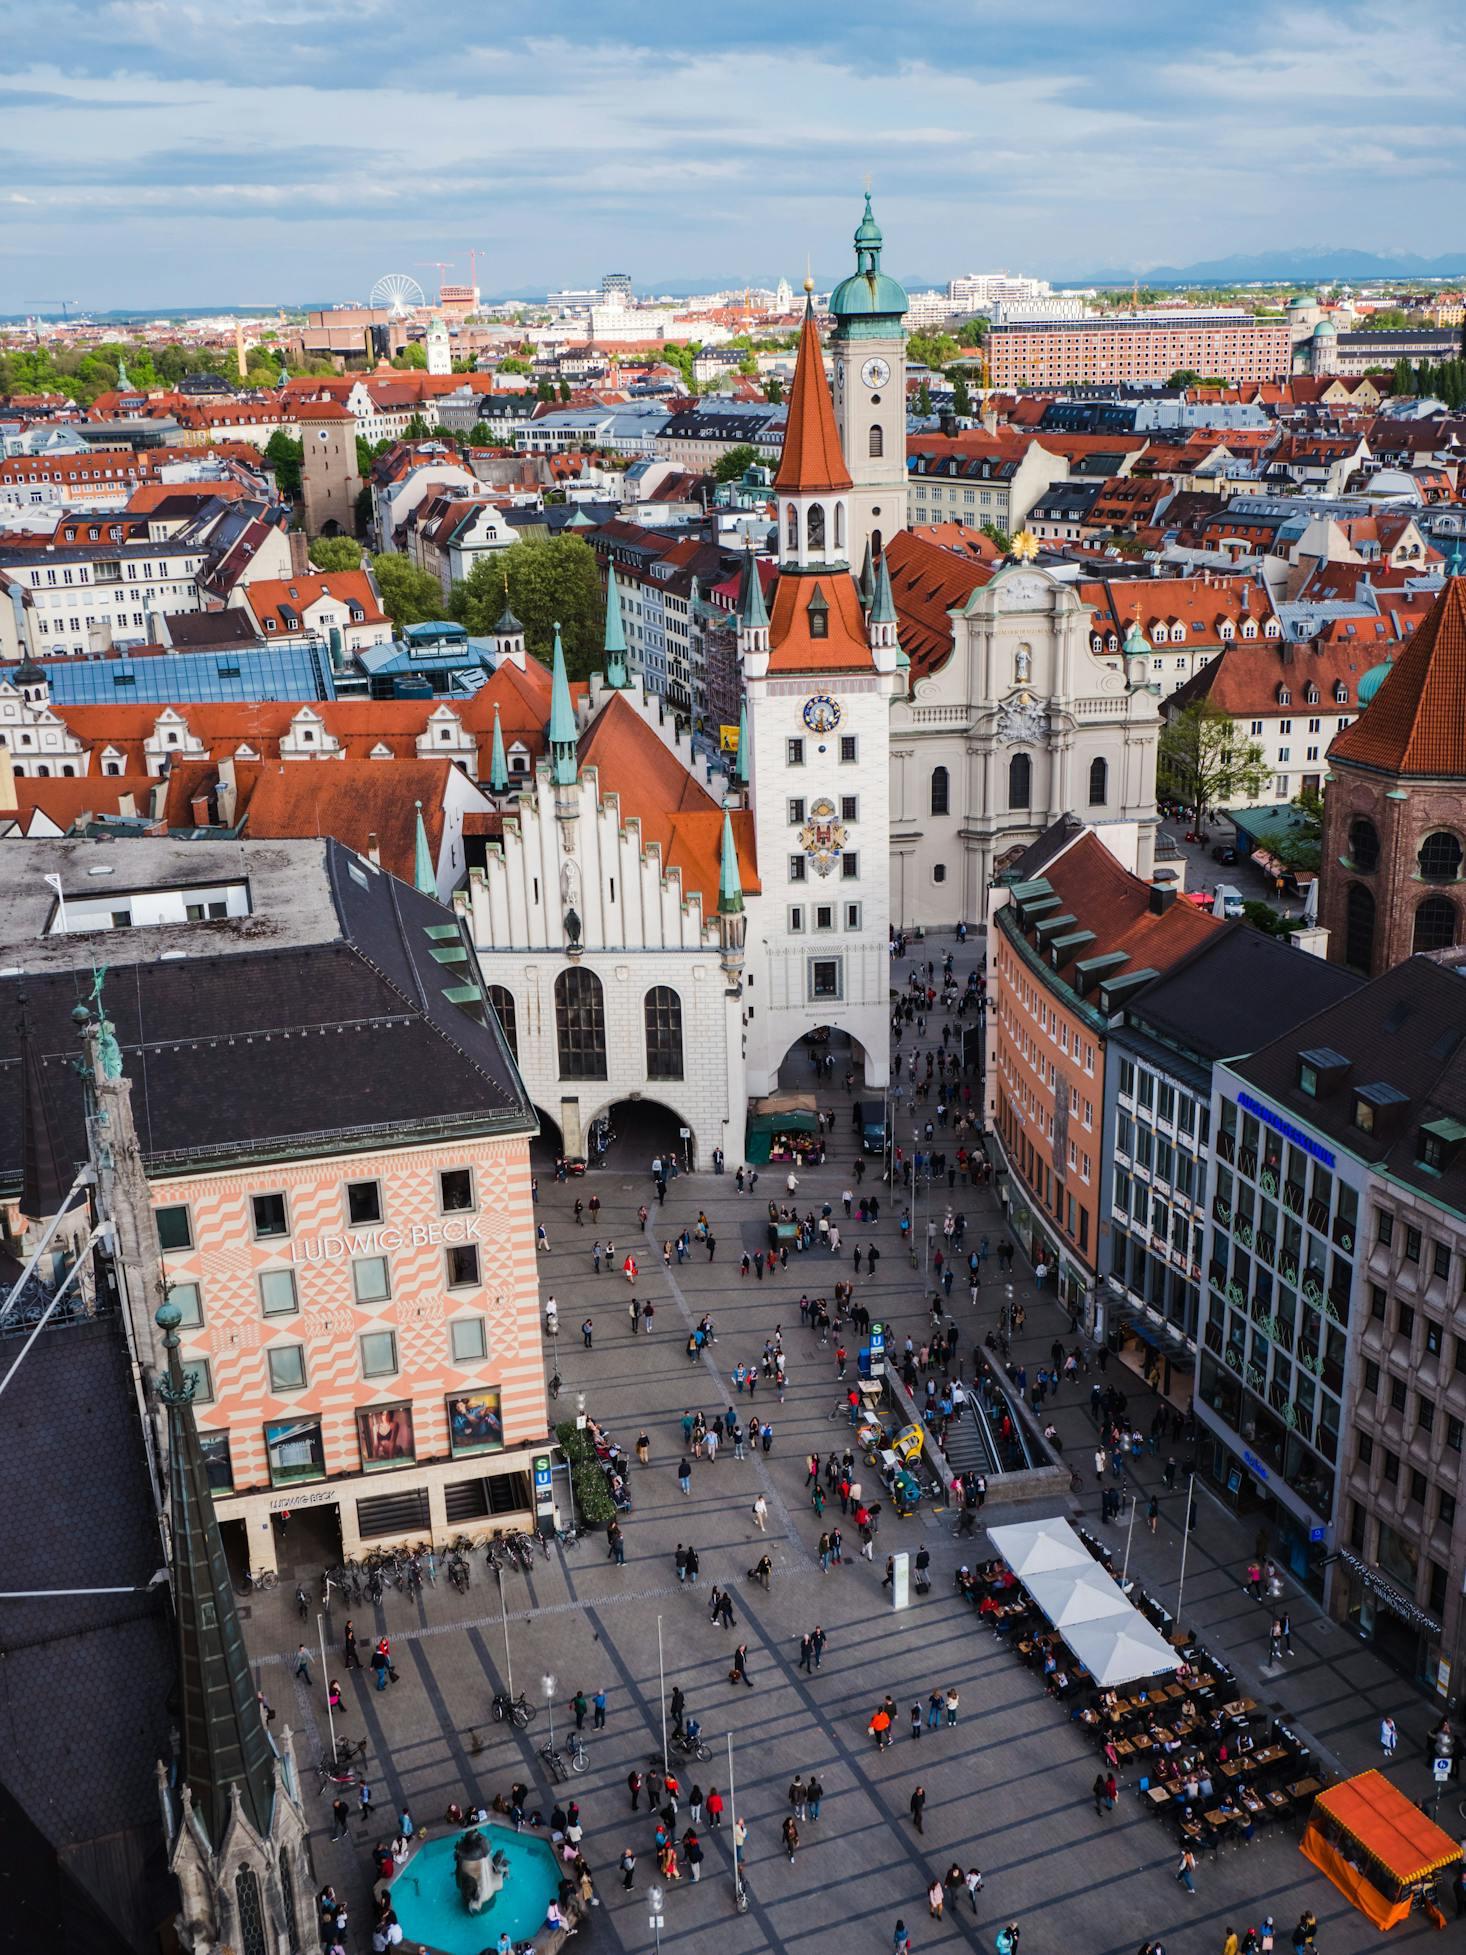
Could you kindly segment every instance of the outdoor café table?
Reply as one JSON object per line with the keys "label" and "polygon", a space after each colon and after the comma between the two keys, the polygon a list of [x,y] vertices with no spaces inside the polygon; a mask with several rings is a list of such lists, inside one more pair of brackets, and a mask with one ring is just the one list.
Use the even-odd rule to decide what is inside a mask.
{"label": "outdoor caf\u00e9 table", "polygon": [[1131,1738],[1130,1743],[1133,1750],[1142,1753],[1151,1749],[1153,1741],[1147,1733],[1137,1733]]}
{"label": "outdoor caf\u00e9 table", "polygon": [[1289,1755],[1285,1747],[1278,1744],[1273,1744],[1245,1755],[1254,1769],[1263,1769],[1284,1759]]}
{"label": "outdoor caf\u00e9 table", "polygon": [[1116,1741],[1114,1746],[1117,1756],[1122,1759],[1128,1759],[1133,1756],[1134,1746],[1130,1740],[1121,1739]]}
{"label": "outdoor caf\u00e9 table", "polygon": [[1275,1789],[1264,1794],[1266,1803],[1276,1811],[1285,1813],[1289,1808],[1292,1801],[1282,1792]]}
{"label": "outdoor caf\u00e9 table", "polygon": [[1235,1780],[1250,1767],[1251,1761],[1245,1758],[1235,1758],[1229,1760],[1220,1767],[1222,1775],[1229,1780]]}
{"label": "outdoor caf\u00e9 table", "polygon": [[1241,1698],[1221,1706],[1223,1714],[1232,1717],[1246,1716],[1258,1708],[1256,1702],[1249,1698]]}
{"label": "outdoor caf\u00e9 table", "polygon": [[1239,1795],[1241,1803],[1247,1812],[1255,1815],[1264,1813],[1266,1809],[1262,1800],[1250,1787],[1243,1787]]}
{"label": "outdoor caf\u00e9 table", "polygon": [[1216,1810],[1212,1810],[1203,1815],[1206,1825],[1212,1829],[1213,1838],[1219,1841],[1227,1829],[1232,1823],[1232,1815]]}
{"label": "outdoor caf\u00e9 table", "polygon": [[1300,1800],[1314,1795],[1323,1789],[1321,1781],[1313,1777],[1307,1777],[1286,1787],[1287,1796],[1293,1800]]}
{"label": "outdoor caf\u00e9 table", "polygon": [[1157,1808],[1168,1807],[1174,1795],[1168,1787],[1153,1785],[1147,1788],[1145,1796]]}
{"label": "outdoor caf\u00e9 table", "polygon": [[1078,1713],[1078,1721],[1082,1722],[1087,1728],[1093,1730],[1097,1728],[1100,1722],[1098,1713],[1090,1707]]}

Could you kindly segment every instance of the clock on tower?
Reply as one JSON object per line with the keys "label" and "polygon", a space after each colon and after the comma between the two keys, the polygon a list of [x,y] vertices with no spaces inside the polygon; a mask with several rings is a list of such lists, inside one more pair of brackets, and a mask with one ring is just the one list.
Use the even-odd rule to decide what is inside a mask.
{"label": "clock on tower", "polygon": [[899,284],[880,269],[883,240],[867,195],[864,214],[855,234],[856,271],[834,288],[829,305],[836,324],[832,345],[836,378],[835,398],[841,443],[854,488],[849,500],[849,562],[860,565],[869,546],[879,553],[886,540],[906,526],[907,488],[905,457],[906,415],[906,356],[903,323],[908,298]]}

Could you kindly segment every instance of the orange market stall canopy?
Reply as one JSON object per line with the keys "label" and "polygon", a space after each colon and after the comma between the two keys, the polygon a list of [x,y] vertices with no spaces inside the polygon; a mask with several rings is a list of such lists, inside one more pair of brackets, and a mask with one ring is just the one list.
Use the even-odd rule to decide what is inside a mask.
{"label": "orange market stall canopy", "polygon": [[1462,1861],[1462,1848],[1378,1771],[1371,1770],[1320,1793],[1315,1802],[1299,1849],[1377,1928],[1388,1929],[1409,1915],[1415,1886]]}

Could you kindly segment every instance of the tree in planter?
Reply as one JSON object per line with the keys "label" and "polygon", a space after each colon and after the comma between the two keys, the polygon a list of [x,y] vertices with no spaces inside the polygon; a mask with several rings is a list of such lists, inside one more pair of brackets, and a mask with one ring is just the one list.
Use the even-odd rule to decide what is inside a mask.
{"label": "tree in planter", "polygon": [[1158,784],[1165,795],[1195,809],[1196,822],[1203,822],[1208,811],[1229,800],[1253,801],[1262,791],[1269,776],[1263,746],[1241,736],[1235,720],[1205,699],[1197,699],[1170,717],[1160,734],[1158,752]]}

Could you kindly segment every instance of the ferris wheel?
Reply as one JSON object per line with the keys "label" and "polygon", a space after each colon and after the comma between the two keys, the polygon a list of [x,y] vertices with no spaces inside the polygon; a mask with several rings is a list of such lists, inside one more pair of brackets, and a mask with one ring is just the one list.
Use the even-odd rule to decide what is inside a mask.
{"label": "ferris wheel", "polygon": [[368,296],[371,308],[386,308],[398,316],[425,306],[425,295],[418,281],[408,274],[390,273],[378,279]]}

